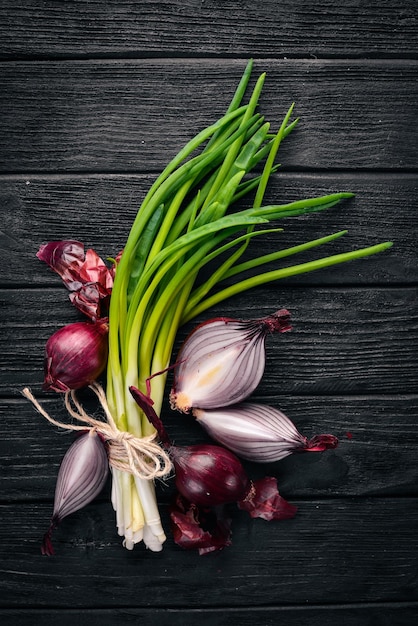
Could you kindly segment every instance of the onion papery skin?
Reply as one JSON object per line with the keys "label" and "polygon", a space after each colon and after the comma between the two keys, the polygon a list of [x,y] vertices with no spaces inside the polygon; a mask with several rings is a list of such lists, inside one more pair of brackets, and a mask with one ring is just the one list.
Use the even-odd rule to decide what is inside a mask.
{"label": "onion papery skin", "polygon": [[108,353],[108,326],[107,319],[102,319],[95,322],[78,322],[65,326],[54,333],[47,342],[45,348],[44,368],[45,372],[43,389],[64,392],[81,388],[90,384],[98,378],[106,366]]}
{"label": "onion papery skin", "polygon": [[239,459],[230,451],[215,445],[204,444],[185,447],[171,446],[170,453],[175,469],[175,483],[178,490],[187,500],[198,506],[215,506],[244,499],[250,490],[251,484]]}
{"label": "onion papery skin", "polygon": [[223,549],[231,544],[231,528],[232,518],[228,515],[226,506],[208,507],[200,507],[190,502],[178,493],[169,508],[171,528],[174,542],[185,550],[198,550],[199,556]]}
{"label": "onion papery skin", "polygon": [[265,367],[265,337],[272,332],[285,332],[291,329],[289,322],[290,315],[287,310],[281,309],[269,317],[246,321],[227,318],[215,318],[196,327],[185,341],[179,353],[174,373],[173,387],[170,394],[170,403],[172,408],[188,414],[193,407],[209,409],[236,404],[248,397],[258,385],[263,375]]}
{"label": "onion papery skin", "polygon": [[51,241],[41,246],[36,256],[47,264],[59,275],[70,292],[70,299],[76,308],[93,321],[102,318],[106,313],[113,284],[116,264],[120,261],[121,253],[116,256],[113,267],[109,268],[93,249],[89,249],[84,252],[84,244],[75,240]]}
{"label": "onion papery skin", "polygon": [[94,429],[81,433],[71,445],[64,456],[59,469],[55,490],[54,507],[49,530],[45,534],[42,547],[42,554],[50,555],[54,553],[51,542],[51,533],[64,518],[87,505],[102,491],[108,477],[109,467],[106,446],[102,438]]}
{"label": "onion papery skin", "polygon": [[212,438],[232,451],[241,458],[260,463],[265,463],[278,461],[295,452],[314,451],[322,451],[328,448],[335,448],[339,441],[332,435],[319,435],[310,440],[301,435],[291,420],[280,411],[270,406],[253,403],[242,403],[237,405],[213,410],[194,409],[193,414],[201,425]]}
{"label": "onion papery skin", "polygon": [[36,255],[40,260],[46,263],[60,276],[68,289],[73,291],[79,289],[81,285],[79,274],[79,269],[85,261],[84,244],[76,240],[61,240],[59,241],[52,241],[45,244],[41,245]]}

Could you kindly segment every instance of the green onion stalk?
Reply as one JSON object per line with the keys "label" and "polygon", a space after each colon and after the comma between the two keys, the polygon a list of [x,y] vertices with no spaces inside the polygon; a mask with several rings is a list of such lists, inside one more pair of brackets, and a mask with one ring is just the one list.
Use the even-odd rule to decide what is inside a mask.
{"label": "green onion stalk", "polygon": [[[339,238],[347,231],[342,231],[289,248],[245,261],[241,259],[251,241],[265,232],[280,232],[276,225],[268,227],[271,222],[329,208],[354,194],[338,193],[277,205],[262,205],[270,175],[277,170],[276,155],[281,143],[294,129],[298,120],[291,121],[293,105],[289,108],[277,133],[271,133],[269,124],[257,110],[265,74],[260,75],[245,105],[243,100],[248,88],[253,66],[249,61],[226,113],[185,145],[158,177],[147,193],[137,213],[116,271],[109,312],[109,352],[106,395],[109,410],[119,429],[139,438],[152,437],[156,432],[129,393],[131,384],[149,396],[157,413],[161,413],[167,373],[178,328],[219,302],[253,287],[283,278],[312,271],[377,253],[389,248],[390,242],[267,271],[265,266]],[[124,537],[124,545],[129,549],[142,540],[152,550],[161,550],[165,537],[156,501],[154,481],[119,467],[112,470],[112,498],[119,534]],[[248,209],[229,211],[230,207],[246,196],[253,198]],[[202,277],[201,270],[211,263],[210,275]]]}

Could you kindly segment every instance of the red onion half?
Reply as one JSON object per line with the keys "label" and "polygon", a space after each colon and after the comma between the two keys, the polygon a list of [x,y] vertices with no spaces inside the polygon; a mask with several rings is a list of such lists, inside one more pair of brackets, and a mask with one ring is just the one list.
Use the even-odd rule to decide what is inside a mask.
{"label": "red onion half", "polygon": [[157,431],[163,446],[168,449],[171,458],[175,469],[175,483],[178,490],[187,500],[199,506],[213,506],[245,499],[251,488],[251,484],[239,459],[230,451],[222,447],[215,445],[200,444],[188,446],[176,446],[172,444],[161,420],[153,409],[152,400],[135,387],[130,387],[130,391],[133,397]]}
{"label": "red onion half", "polygon": [[92,429],[87,432],[83,432],[71,445],[64,456],[58,474],[55,492],[54,507],[49,529],[44,536],[41,550],[44,555],[54,555],[51,539],[51,534],[56,527],[65,517],[89,504],[102,490],[107,479],[109,468],[106,447],[101,437]]}
{"label": "red onion half", "polygon": [[[251,516],[270,520],[288,519],[296,514],[296,507],[288,503],[279,495],[276,479],[269,477],[253,482],[248,477],[239,459],[231,452],[220,446],[203,444],[184,447],[176,446],[172,444],[162,423],[152,406],[152,400],[136,388],[131,386],[130,391],[133,397],[157,431],[161,440],[162,445],[168,449],[172,458],[176,474],[176,486],[180,494],[190,503],[198,507],[214,507],[224,504],[237,502],[238,507],[248,512]],[[176,521],[178,537],[182,536],[181,528],[187,533],[191,531],[189,524],[193,515],[192,527],[196,530],[195,525],[198,524],[199,514],[191,507],[188,515],[184,506],[182,512],[186,517],[179,515],[177,509]],[[189,534],[190,548],[193,542]],[[183,536],[182,542],[188,543]],[[199,533],[195,533],[196,541]],[[181,526],[183,520],[185,527]]]}
{"label": "red onion half", "polygon": [[210,436],[242,458],[260,463],[277,461],[295,452],[307,452],[321,451],[331,448],[336,448],[339,440],[334,436],[329,434],[317,435],[309,440],[300,434],[293,422],[280,411],[272,407],[254,403],[243,403],[235,406],[209,410],[194,409],[193,414]]}
{"label": "red onion half", "polygon": [[267,317],[247,321],[225,318],[215,318],[196,327],[185,341],[180,351],[174,373],[174,381],[170,396],[171,408],[187,413],[194,407],[209,409],[234,404],[242,401],[252,393],[261,380],[265,366],[265,339],[269,333],[278,332],[282,333],[290,330],[290,314],[285,308]]}

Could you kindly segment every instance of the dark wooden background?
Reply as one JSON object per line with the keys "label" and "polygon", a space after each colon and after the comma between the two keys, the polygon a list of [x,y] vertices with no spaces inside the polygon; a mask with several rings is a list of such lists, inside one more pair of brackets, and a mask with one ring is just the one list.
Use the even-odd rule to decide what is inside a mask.
{"label": "dark wooden background", "polygon": [[[0,623],[19,626],[140,624],[145,626],[304,625],[385,626],[413,624],[418,613],[417,286],[418,9],[415,0],[322,0],[290,0],[72,1],[0,0],[0,184],[1,229],[0,534]],[[44,343],[55,329],[79,318],[58,278],[34,257],[40,244],[52,239],[76,238],[110,256],[122,247],[138,206],[154,177],[186,141],[224,112],[249,56],[255,58],[255,74],[268,71],[261,106],[268,120],[278,123],[293,100],[302,123],[283,148],[280,160],[284,165],[271,184],[267,199],[278,202],[335,191],[355,191],[356,198],[323,214],[289,221],[279,243],[286,246],[348,227],[349,234],[326,248],[331,253],[392,239],[395,247],[380,256],[264,287],[234,299],[212,312],[256,317],[284,305],[293,312],[294,332],[269,341],[267,371],[254,397],[283,408],[305,435],[329,431],[340,437],[340,448],[326,454],[292,457],[262,470],[278,477],[281,493],[300,508],[295,520],[270,524],[233,510],[233,546],[206,557],[180,550],[169,537],[162,554],[154,554],[139,546],[132,553],[123,549],[116,533],[108,488],[97,501],[65,521],[55,535],[56,557],[42,558],[39,545],[50,518],[57,468],[72,437],[47,424],[19,394],[27,384],[58,418],[65,418],[60,400],[41,391]],[[204,433],[189,419],[166,412],[166,425],[178,443],[204,441]],[[165,525],[172,483],[158,492]],[[274,241],[257,239],[254,246],[273,247]],[[247,464],[249,472],[256,477],[261,469]]]}

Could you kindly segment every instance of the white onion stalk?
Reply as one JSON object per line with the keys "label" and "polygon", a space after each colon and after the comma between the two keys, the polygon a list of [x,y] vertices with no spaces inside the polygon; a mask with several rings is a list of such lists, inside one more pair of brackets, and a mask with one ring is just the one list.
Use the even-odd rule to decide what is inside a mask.
{"label": "white onion stalk", "polygon": [[[131,385],[151,395],[157,414],[161,409],[166,377],[164,372],[169,365],[178,327],[216,303],[252,287],[292,275],[310,271],[376,253],[387,248],[390,243],[260,273],[249,278],[242,277],[242,272],[307,250],[339,238],[344,231],[241,263],[239,261],[251,240],[266,231],[255,231],[256,225],[267,228],[270,221],[329,208],[353,194],[340,193],[273,206],[261,206],[270,175],[278,168],[273,164],[281,142],[295,127],[297,120],[290,122],[292,104],[276,134],[270,134],[269,126],[256,111],[265,76],[259,77],[247,104],[241,105],[253,68],[250,60],[226,114],[191,140],[174,158],[156,180],[143,200],[132,227],[116,272],[110,303],[109,320],[109,354],[106,396],[109,408],[118,428],[140,437],[153,433],[154,429],[128,392]],[[131,548],[142,539],[153,551],[165,538],[157,508],[153,482],[121,471],[113,471],[113,500],[119,533],[125,537],[125,546]],[[231,204],[255,191],[249,208],[227,214]],[[219,261],[217,269],[197,286],[196,281],[200,271],[208,262]],[[233,285],[216,290],[217,283],[232,276],[241,276]],[[244,178],[264,161],[260,175]],[[270,228],[270,232],[280,232],[279,228]]]}
{"label": "white onion stalk", "polygon": [[282,309],[263,319],[241,320],[225,318],[216,318],[203,323],[195,328],[185,341],[179,353],[174,373],[174,381],[170,396],[171,408],[186,413],[195,407],[207,409],[234,404],[246,399],[258,385],[263,375],[265,367],[265,341],[268,334],[275,332],[283,333],[291,330],[289,311]]}
{"label": "white onion stalk", "polygon": [[235,406],[212,410],[194,409],[193,414],[198,421],[211,437],[244,459],[261,463],[273,462],[278,461],[295,452],[316,452],[337,447],[338,439],[331,434],[317,435],[309,440],[299,432],[293,422],[280,411],[273,407],[252,403],[243,403]]}

